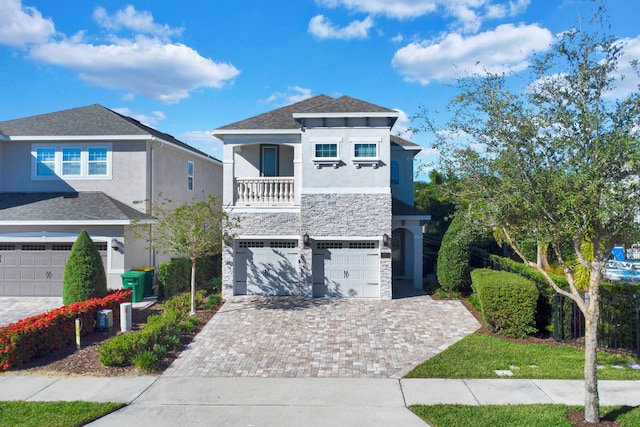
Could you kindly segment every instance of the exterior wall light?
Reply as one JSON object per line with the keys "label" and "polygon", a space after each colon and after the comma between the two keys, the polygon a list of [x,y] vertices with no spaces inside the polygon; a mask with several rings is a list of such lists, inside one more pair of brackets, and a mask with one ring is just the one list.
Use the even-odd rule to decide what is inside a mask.
{"label": "exterior wall light", "polygon": [[305,247],[309,247],[310,245],[310,238],[307,232],[303,236],[303,243]]}
{"label": "exterior wall light", "polygon": [[111,246],[114,251],[119,251],[121,246],[120,247],[120,243],[117,239],[113,238],[111,242]]}
{"label": "exterior wall light", "polygon": [[390,240],[389,235],[385,233],[382,238],[382,242],[385,247],[388,247],[389,245]]}

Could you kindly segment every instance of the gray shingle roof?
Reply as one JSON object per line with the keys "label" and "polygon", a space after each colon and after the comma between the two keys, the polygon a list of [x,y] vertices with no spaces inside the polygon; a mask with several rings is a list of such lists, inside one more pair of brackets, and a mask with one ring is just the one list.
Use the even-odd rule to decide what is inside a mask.
{"label": "gray shingle roof", "polygon": [[142,213],[124,204],[101,192],[59,192],[55,193],[0,193],[0,221],[113,221],[142,220],[149,219],[148,215]]}
{"label": "gray shingle roof", "polygon": [[391,135],[390,138],[391,143],[396,144],[399,146],[409,149],[416,149],[421,150],[422,146],[409,141],[395,135]]}
{"label": "gray shingle roof", "polygon": [[93,105],[12,120],[0,122],[0,133],[10,137],[15,136],[135,136],[153,136],[219,162],[219,160],[177,139],[170,134],[164,133],[145,125],[130,117],[123,115],[97,104]]}
{"label": "gray shingle roof", "polygon": [[296,113],[300,114],[307,113],[381,113],[396,113],[395,111],[353,98],[347,96],[343,96],[339,98],[334,98],[324,95],[320,95],[243,120],[220,127],[216,130],[224,130],[283,129],[299,129],[300,125],[295,121],[292,115]]}

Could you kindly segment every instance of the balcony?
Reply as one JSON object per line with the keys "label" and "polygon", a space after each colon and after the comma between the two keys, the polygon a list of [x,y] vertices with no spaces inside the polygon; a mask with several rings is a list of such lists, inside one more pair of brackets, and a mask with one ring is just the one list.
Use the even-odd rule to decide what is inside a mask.
{"label": "balcony", "polygon": [[236,206],[242,206],[269,205],[293,205],[295,200],[294,181],[294,177],[254,177],[250,178],[235,178],[236,186],[235,190],[236,194]]}

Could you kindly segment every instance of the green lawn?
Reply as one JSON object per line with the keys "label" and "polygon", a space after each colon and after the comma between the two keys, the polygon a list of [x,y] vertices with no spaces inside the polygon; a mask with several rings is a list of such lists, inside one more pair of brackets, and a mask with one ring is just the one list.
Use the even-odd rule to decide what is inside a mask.
{"label": "green lawn", "polygon": [[101,403],[77,401],[73,402],[35,402],[13,401],[0,401],[0,425],[16,427],[71,427],[80,426],[100,418],[124,406],[120,403]]}
{"label": "green lawn", "polygon": [[[523,427],[571,427],[572,425],[567,419],[567,410],[584,410],[580,407],[572,407],[564,405],[498,405],[476,406],[454,405],[434,405],[430,406],[416,405],[409,408],[433,427],[493,427],[497,426],[504,427],[512,426]],[[614,420],[620,423],[621,427],[640,427],[640,408],[635,408],[624,406],[613,407],[601,408],[601,416],[605,416],[607,420]]]}
{"label": "green lawn", "polygon": [[[562,346],[551,346],[539,344],[519,344],[475,332],[439,354],[419,365],[406,375],[406,378],[498,378],[496,370],[512,370],[514,378],[545,379],[584,379],[584,349]],[[637,363],[637,359],[631,356],[606,353],[598,353],[598,363],[604,367],[598,371],[598,379],[606,379],[640,380],[640,370],[629,368],[628,363]]]}

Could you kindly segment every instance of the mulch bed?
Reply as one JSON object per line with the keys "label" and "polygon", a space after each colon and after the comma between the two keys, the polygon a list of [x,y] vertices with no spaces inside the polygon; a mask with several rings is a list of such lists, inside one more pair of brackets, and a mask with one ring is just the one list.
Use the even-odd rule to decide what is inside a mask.
{"label": "mulch bed", "polygon": [[[165,357],[159,362],[159,370],[155,372],[148,372],[140,370],[132,366],[126,367],[108,367],[101,364],[99,358],[98,350],[102,342],[120,333],[119,314],[114,316],[114,326],[105,332],[97,330],[81,338],[81,347],[78,351],[75,342],[47,356],[36,358],[19,366],[0,374],[1,375],[39,375],[62,376],[94,376],[103,377],[126,376],[159,375],[176,359],[184,348],[213,316],[219,307],[213,309],[196,311],[196,315],[200,321],[198,325],[192,332],[182,335],[180,344],[178,348],[167,353]],[[143,328],[149,315],[162,313],[163,308],[161,303],[156,303],[143,310],[133,309],[132,314],[132,330],[138,330]]]}

